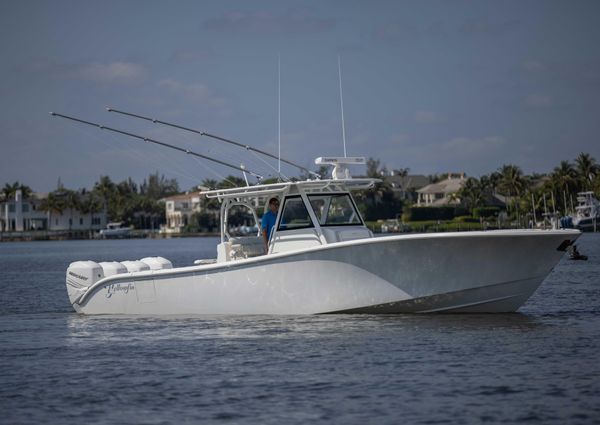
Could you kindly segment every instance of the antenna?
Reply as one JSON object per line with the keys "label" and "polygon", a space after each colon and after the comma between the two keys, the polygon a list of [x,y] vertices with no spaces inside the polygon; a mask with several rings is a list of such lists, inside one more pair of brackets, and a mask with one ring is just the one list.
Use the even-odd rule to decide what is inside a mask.
{"label": "antenna", "polygon": [[247,169],[246,169],[244,165],[238,166],[216,159],[167,143],[121,130],[108,127],[96,123],[65,115],[53,112],[50,112],[50,115],[81,123],[101,129],[110,131],[148,142],[160,145],[166,147],[207,160],[235,169],[243,173],[247,173],[252,175],[259,179],[264,177]]}
{"label": "antenna", "polygon": [[341,59],[339,54],[338,57],[338,67],[339,81],[340,99],[341,111],[342,125],[343,147],[344,153],[344,157],[348,156],[347,155],[346,149],[345,126],[344,117],[343,98],[342,87],[341,64]]}
{"label": "antenna", "polygon": [[280,57],[278,54],[278,170],[279,176],[281,173],[281,74]]}

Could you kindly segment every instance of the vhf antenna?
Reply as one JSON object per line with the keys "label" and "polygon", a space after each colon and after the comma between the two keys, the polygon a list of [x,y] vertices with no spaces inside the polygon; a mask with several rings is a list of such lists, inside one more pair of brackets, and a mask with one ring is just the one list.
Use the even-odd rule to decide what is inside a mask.
{"label": "vhf antenna", "polygon": [[344,157],[347,157],[346,146],[345,128],[344,115],[343,101],[342,86],[341,63],[341,59],[339,54],[338,56],[338,69],[339,79],[340,101],[341,110],[342,126],[342,131],[343,143]]}

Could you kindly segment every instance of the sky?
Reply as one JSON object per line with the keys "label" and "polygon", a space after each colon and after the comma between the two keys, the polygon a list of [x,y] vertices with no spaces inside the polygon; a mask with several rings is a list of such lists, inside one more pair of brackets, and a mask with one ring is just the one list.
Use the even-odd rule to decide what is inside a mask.
{"label": "sky", "polygon": [[[340,61],[347,156],[374,157],[389,169],[409,168],[411,174],[461,172],[477,177],[507,164],[518,164],[525,172],[550,172],[559,162],[585,151],[600,161],[600,24],[600,1],[431,1],[283,1],[269,0],[239,1],[64,1],[0,1],[0,185],[17,180],[41,192],[56,189],[59,178],[68,189],[89,188],[104,174],[119,182],[129,177],[138,183],[154,171],[179,181],[181,189],[189,189],[203,181],[241,173],[219,165],[135,139],[49,116],[50,110],[166,142],[246,168],[268,177],[277,175],[278,162],[207,138],[105,111],[110,107],[194,128],[277,154],[280,139],[282,157],[315,170],[314,159],[320,156],[343,156],[338,57]],[[297,169],[283,165],[280,172],[288,177],[298,175]]]}

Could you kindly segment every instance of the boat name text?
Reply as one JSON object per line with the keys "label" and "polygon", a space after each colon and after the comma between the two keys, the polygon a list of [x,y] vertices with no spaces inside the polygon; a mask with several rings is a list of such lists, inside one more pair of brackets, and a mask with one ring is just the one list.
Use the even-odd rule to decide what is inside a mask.
{"label": "boat name text", "polygon": [[107,293],[106,298],[111,298],[113,294],[121,292],[125,294],[126,294],[131,290],[135,290],[135,285],[132,283],[123,284],[119,283],[115,283],[117,284],[112,284],[107,287]]}

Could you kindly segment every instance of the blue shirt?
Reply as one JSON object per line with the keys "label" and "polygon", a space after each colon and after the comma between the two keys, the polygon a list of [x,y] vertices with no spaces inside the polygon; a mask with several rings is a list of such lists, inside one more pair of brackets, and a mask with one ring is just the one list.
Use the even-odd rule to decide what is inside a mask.
{"label": "blue shirt", "polygon": [[270,238],[272,229],[275,224],[277,216],[276,214],[273,214],[269,209],[263,216],[261,220],[261,227],[263,230],[267,229],[267,240],[271,239]]}

